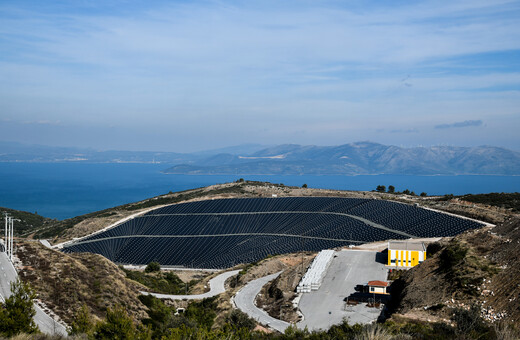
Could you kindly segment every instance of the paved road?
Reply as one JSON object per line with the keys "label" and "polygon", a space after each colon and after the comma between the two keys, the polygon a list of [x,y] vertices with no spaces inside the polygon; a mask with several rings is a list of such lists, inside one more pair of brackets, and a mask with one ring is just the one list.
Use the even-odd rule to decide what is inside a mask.
{"label": "paved road", "polygon": [[[0,289],[1,299],[4,300],[11,295],[10,288],[10,283],[16,281],[18,277],[17,273],[14,267],[8,259],[5,252],[0,252],[0,266],[1,270],[0,279]],[[52,335],[55,334],[66,336],[67,334],[66,328],[62,325],[54,320],[36,305],[34,305],[36,312],[34,319],[41,332]]]}
{"label": "paved road", "polygon": [[144,292],[142,291],[139,293],[147,295],[152,295],[158,298],[163,299],[181,300],[184,299],[192,300],[197,299],[202,299],[215,296],[225,292],[225,281],[229,278],[239,273],[241,270],[233,270],[219,275],[209,280],[210,291],[203,294],[191,295],[174,295],[154,293]]}
{"label": "paved road", "polygon": [[237,308],[256,320],[260,323],[268,326],[283,333],[290,324],[270,316],[263,310],[257,307],[254,303],[256,297],[264,285],[273,280],[281,274],[281,271],[249,282],[245,287],[238,291],[234,298],[234,302]]}
{"label": "paved road", "polygon": [[[295,325],[302,330],[306,327],[310,330],[328,329],[333,325],[341,323],[346,317],[350,324],[359,323],[368,323],[377,319],[380,313],[380,309],[369,308],[362,304],[345,310],[343,299],[356,291],[355,286],[359,284],[365,284],[369,281],[374,280],[386,281],[387,271],[383,263],[376,262],[376,251],[364,251],[344,250],[336,253],[319,290],[303,294],[299,304],[300,310],[304,316],[303,320]],[[254,301],[263,286],[281,273],[276,273],[250,282],[236,294],[234,302],[238,308],[261,323],[282,332],[288,327],[289,323],[271,317],[263,310],[255,306]]]}
{"label": "paved road", "polygon": [[300,311],[304,314],[304,320],[298,324],[299,329],[307,326],[309,330],[328,329],[333,325],[341,323],[343,318],[347,318],[350,324],[359,323],[368,323],[376,320],[380,313],[378,309],[366,307],[364,303],[355,307],[351,310],[345,311],[344,298],[355,292],[355,286],[359,284],[365,284],[369,281],[374,280],[386,281],[387,277],[387,270],[384,264],[376,262],[376,251],[343,250],[336,253],[319,290],[303,294],[299,305]]}

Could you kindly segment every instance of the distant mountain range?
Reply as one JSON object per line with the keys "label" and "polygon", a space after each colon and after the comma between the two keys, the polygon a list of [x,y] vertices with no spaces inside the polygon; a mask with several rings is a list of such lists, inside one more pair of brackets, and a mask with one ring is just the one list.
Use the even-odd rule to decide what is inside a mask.
{"label": "distant mountain range", "polygon": [[163,152],[147,151],[121,151],[115,150],[103,151],[87,148],[65,147],[60,147],[40,145],[31,145],[14,142],[10,142],[0,141],[0,162],[38,162],[42,163],[57,162],[74,162],[97,163],[163,163],[169,165],[185,163],[189,163],[222,153],[243,154],[252,153],[266,148],[266,145],[252,144],[246,144],[223,148],[190,153]]}
{"label": "distant mountain range", "polygon": [[59,147],[39,145],[30,145],[12,142],[0,142],[0,162],[40,162],[44,163],[51,162],[77,162],[100,163],[158,163],[175,164],[189,162],[198,159],[196,155],[169,152],[128,151],[98,151],[93,149],[69,147]]}
{"label": "distant mountain range", "polygon": [[360,142],[336,146],[306,146],[290,144],[274,146],[266,146],[255,144],[247,144],[219,149],[190,153],[139,151],[99,151],[91,149],[30,145],[8,142],[0,142],[0,162],[68,162],[103,163],[162,163],[166,166],[173,165],[162,172],[170,174],[283,175],[352,175],[375,174],[432,175],[484,174],[495,175],[520,175],[520,153],[503,148],[490,146],[468,147],[460,147],[442,146],[405,148],[368,142]]}
{"label": "distant mountain range", "polygon": [[489,146],[469,147],[451,147],[445,146],[405,148],[368,142],[359,142],[337,146],[318,146],[282,145],[266,148],[250,154],[239,155],[227,153],[214,155],[186,164],[175,165],[163,172],[173,174],[232,174],[243,175],[252,174],[301,175],[305,174],[320,175],[400,174],[417,175],[448,175],[471,174],[520,175],[520,153],[502,148]]}

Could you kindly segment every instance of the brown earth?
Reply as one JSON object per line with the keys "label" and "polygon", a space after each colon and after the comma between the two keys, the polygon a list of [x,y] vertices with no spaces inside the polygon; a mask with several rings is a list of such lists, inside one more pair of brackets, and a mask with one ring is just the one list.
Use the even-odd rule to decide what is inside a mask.
{"label": "brown earth", "polygon": [[315,257],[317,253],[304,253],[302,258],[301,255],[297,257],[282,259],[282,261],[290,266],[282,272],[279,277],[265,285],[262,289],[256,300],[256,305],[262,308],[271,316],[294,324],[300,320],[300,315],[297,311],[298,309],[293,307],[293,301],[296,296],[296,288],[301,279]]}
{"label": "brown earth", "polygon": [[124,306],[135,320],[139,320],[146,316],[146,308],[138,299],[138,290],[144,288],[137,283],[126,279],[125,275],[117,266],[100,255],[86,253],[66,254],[46,248],[38,242],[21,241],[16,244],[16,255],[20,262],[17,269],[22,280],[31,284],[41,301],[69,325],[75,314],[85,303],[93,316],[100,319],[105,317],[107,307],[112,307],[117,304]]}
{"label": "brown earth", "polygon": [[[480,306],[483,318],[492,322],[502,320],[516,324],[520,323],[520,217],[513,217],[493,228],[489,227],[478,230],[466,232],[451,239],[443,239],[440,243],[442,248],[420,265],[402,274],[400,278],[392,284],[393,296],[397,298],[392,307],[400,314],[409,317],[416,315],[427,315],[427,318],[449,320],[452,313],[453,308],[469,308],[473,303]],[[461,260],[454,260],[452,266],[446,264],[450,249],[467,249],[466,253]]]}

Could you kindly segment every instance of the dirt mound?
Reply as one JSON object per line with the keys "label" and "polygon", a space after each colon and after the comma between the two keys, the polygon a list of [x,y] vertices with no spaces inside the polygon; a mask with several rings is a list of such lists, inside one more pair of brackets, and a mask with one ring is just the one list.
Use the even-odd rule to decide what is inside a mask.
{"label": "dirt mound", "polygon": [[288,266],[280,276],[263,287],[260,293],[257,297],[256,302],[257,306],[261,306],[270,316],[292,323],[298,322],[300,319],[297,311],[292,302],[296,296],[295,289],[316,255],[315,253],[305,253],[304,256],[287,257],[279,259]]}

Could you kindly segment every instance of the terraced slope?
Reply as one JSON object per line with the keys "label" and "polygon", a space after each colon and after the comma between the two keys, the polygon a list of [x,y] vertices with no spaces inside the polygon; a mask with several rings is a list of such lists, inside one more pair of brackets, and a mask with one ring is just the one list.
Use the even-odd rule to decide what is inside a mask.
{"label": "terraced slope", "polygon": [[314,251],[352,244],[392,239],[420,237],[454,236],[466,230],[482,227],[479,223],[409,205],[380,200],[352,198],[316,197],[221,199],[171,205],[151,211],[104,232],[88,236],[64,248],[64,252],[91,252],[98,253],[117,263],[142,264],[157,261],[164,265],[174,265],[204,268],[225,268],[239,263],[254,262],[269,255],[302,251]]}

